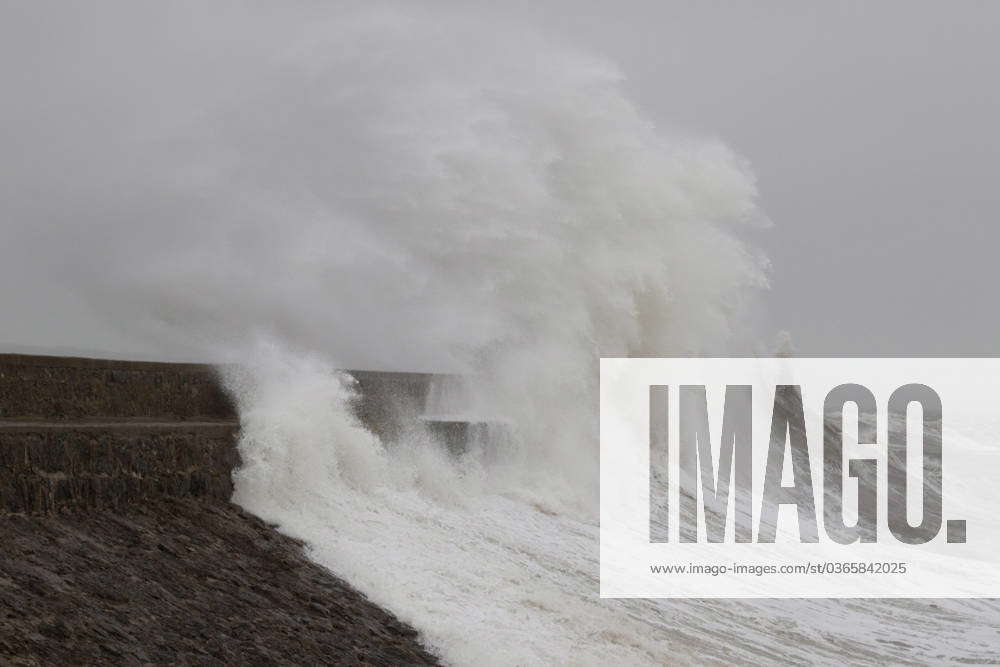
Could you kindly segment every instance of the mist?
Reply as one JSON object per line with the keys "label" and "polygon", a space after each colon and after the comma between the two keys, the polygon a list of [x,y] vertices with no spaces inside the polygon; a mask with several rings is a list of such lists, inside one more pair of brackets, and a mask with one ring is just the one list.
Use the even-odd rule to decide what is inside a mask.
{"label": "mist", "polygon": [[[998,241],[991,217],[999,202],[986,179],[1000,152],[993,126],[999,99],[991,80],[998,13],[990,5],[964,4],[942,15],[932,3],[821,6],[766,4],[753,11],[638,2],[614,11],[595,4],[533,6],[430,3],[414,13],[439,26],[435,42],[461,43],[464,22],[480,23],[583,54],[615,72],[625,98],[640,106],[647,122],[684,136],[716,137],[753,163],[762,206],[776,227],[747,235],[771,258],[771,287],[745,328],[768,343],[777,331],[788,330],[800,354],[994,354],[998,322],[993,309],[983,308],[997,275],[989,254]],[[203,343],[163,334],[163,314],[136,313],[125,329],[97,298],[83,294],[75,265],[99,265],[97,258],[147,255],[170,224],[190,229],[212,217],[234,217],[235,212],[210,213],[208,200],[226,201],[222,192],[190,197],[200,179],[219,180],[228,163],[268,158],[270,174],[258,164],[258,179],[309,171],[309,165],[279,165],[310,144],[306,106],[321,114],[316,87],[302,83],[325,65],[309,62],[359,10],[357,3],[298,3],[277,7],[239,3],[143,5],[112,1],[85,7],[7,2],[0,25],[4,102],[0,109],[0,211],[5,242],[0,250],[0,303],[8,314],[0,338],[5,349],[102,352],[109,356],[208,359]],[[344,146],[339,158],[325,154],[326,183],[365,179],[346,157],[358,147]],[[418,359],[416,344],[410,355],[357,354],[356,363],[423,366],[443,359]],[[253,133],[254,126],[270,134],[229,154],[240,131]],[[220,274],[226,270],[207,230],[202,246]],[[335,336],[347,357],[353,334]],[[286,191],[281,195],[302,205],[303,196]],[[325,131],[338,132],[331,115]],[[299,113],[294,129],[286,112]]]}
{"label": "mist", "polygon": [[[745,162],[716,140],[659,131],[620,91],[623,76],[613,64],[523,29],[430,11],[347,11],[322,21],[308,11],[240,12],[236,8],[206,16],[192,5],[153,11],[102,6],[101,14],[20,11],[21,35],[42,32],[60,48],[23,48],[38,59],[21,71],[5,128],[21,162],[8,161],[6,272],[23,279],[5,281],[5,297],[21,306],[7,337],[9,343],[90,346],[113,351],[225,361],[258,337],[274,337],[350,366],[412,370],[470,370],[488,350],[543,334],[537,327],[561,328],[558,336],[612,337],[607,352],[725,350],[735,333],[732,320],[744,314],[744,292],[764,285],[764,260],[722,231],[720,226],[766,223],[756,208],[754,180]],[[652,332],[628,331],[628,319],[643,307]],[[600,311],[617,309],[624,315],[613,322]],[[266,29],[269,40],[252,39]]]}
{"label": "mist", "polygon": [[[537,664],[575,656],[581,664],[747,662],[780,646],[790,660],[834,662],[846,644],[889,658],[969,655],[968,635],[993,633],[997,611],[987,604],[940,600],[941,611],[908,601],[858,605],[833,601],[611,601],[598,598],[597,365],[601,356],[773,354],[776,337],[802,354],[984,352],[995,347],[993,190],[983,184],[997,155],[994,87],[984,86],[990,9],[959,11],[946,22],[914,5],[810,7],[778,3],[752,10],[674,4],[605,8],[578,3],[489,5],[318,3],[102,3],[94,6],[5,3],[0,28],[0,189],[0,305],[9,315],[0,334],[2,349],[231,363],[223,378],[240,411],[235,503],[305,542],[309,556],[415,627],[435,653],[459,664]],[[416,424],[401,442],[384,442],[360,426],[351,409],[355,388],[345,368],[457,373],[469,380],[461,420],[499,423],[510,437],[503,445],[451,455]],[[948,79],[949,102],[928,99],[924,78]],[[927,44],[962,42],[928,69]]]}

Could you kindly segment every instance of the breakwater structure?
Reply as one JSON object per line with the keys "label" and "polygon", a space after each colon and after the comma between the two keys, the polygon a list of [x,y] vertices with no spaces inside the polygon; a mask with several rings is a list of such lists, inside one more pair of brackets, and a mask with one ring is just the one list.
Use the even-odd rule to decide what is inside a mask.
{"label": "breakwater structure", "polygon": [[[260,664],[433,664],[436,660],[420,643],[416,632],[327,571],[304,558],[301,545],[230,503],[233,470],[239,465],[237,415],[212,366],[0,354],[0,636],[0,662],[7,664],[255,663]],[[355,372],[361,398],[357,410],[362,421],[387,438],[402,428],[397,406],[421,405],[429,384],[429,375]]]}

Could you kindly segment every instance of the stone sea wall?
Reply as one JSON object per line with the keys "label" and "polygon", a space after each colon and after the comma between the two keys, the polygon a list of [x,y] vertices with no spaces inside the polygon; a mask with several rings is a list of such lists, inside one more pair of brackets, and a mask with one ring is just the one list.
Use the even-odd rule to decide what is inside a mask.
{"label": "stone sea wall", "polygon": [[[0,355],[0,512],[49,512],[67,507],[117,507],[151,498],[192,496],[228,500],[233,491],[231,473],[240,464],[236,444],[238,421],[234,406],[220,385],[217,369],[208,365],[126,361],[20,355]],[[357,416],[366,426],[387,440],[398,436],[422,408],[432,378],[431,374],[352,371],[358,390]]]}
{"label": "stone sea wall", "polygon": [[[416,631],[304,556],[301,545],[230,503],[233,470],[239,465],[237,417],[211,366],[10,355],[0,356],[0,564],[0,664],[35,665],[72,664],[311,664],[432,665],[438,661],[421,643]],[[401,425],[390,404],[419,404],[427,382],[419,376],[359,372],[358,381],[367,397],[357,406],[361,417],[389,434]]]}
{"label": "stone sea wall", "polygon": [[239,460],[235,445],[237,422],[235,412],[210,366],[0,354],[0,512],[48,512],[68,507],[119,507],[128,503],[164,496],[199,496],[228,500],[232,492],[231,474]]}
{"label": "stone sea wall", "polygon": [[126,361],[20,355],[0,355],[0,420],[112,420],[116,419],[162,421],[235,420],[235,410],[218,383],[215,369],[209,365]]}

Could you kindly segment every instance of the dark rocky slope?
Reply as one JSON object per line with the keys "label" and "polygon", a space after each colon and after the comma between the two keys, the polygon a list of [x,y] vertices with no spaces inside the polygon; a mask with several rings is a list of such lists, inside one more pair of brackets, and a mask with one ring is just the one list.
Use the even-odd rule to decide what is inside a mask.
{"label": "dark rocky slope", "polygon": [[107,510],[44,516],[0,516],[3,549],[0,558],[0,662],[7,664],[135,664],[158,663],[205,664],[434,664],[436,660],[419,645],[415,632],[325,570],[303,558],[302,546],[228,503],[168,498],[115,511]]}
{"label": "dark rocky slope", "polygon": [[227,502],[232,490],[231,473],[240,460],[233,441],[237,428],[231,405],[220,390],[211,367],[199,366],[0,355],[0,664],[53,665],[88,664],[434,664],[436,659],[421,646],[414,630],[305,557],[301,545]]}

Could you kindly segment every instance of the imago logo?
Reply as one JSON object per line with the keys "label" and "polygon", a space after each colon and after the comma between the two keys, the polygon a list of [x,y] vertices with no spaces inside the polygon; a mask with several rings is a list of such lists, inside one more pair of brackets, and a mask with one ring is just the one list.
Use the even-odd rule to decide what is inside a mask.
{"label": "imago logo", "polygon": [[[679,393],[679,465],[680,541],[699,542],[698,501],[703,504],[705,539],[709,542],[724,542],[730,492],[733,496],[735,542],[754,542],[752,490],[753,486],[752,385],[725,385],[723,413],[713,421],[719,438],[716,470],[713,463],[712,426],[707,404],[705,385],[681,385],[676,388]],[[825,503],[822,523],[829,538],[841,544],[877,541],[879,500],[877,400],[870,388],[849,382],[832,388],[822,400],[823,429],[820,472]],[[942,402],[935,390],[924,384],[908,384],[895,389],[887,400],[889,430],[884,444],[889,474],[885,477],[888,529],[897,540],[920,545],[937,537],[942,523]],[[774,543],[779,507],[786,504],[795,508],[800,542],[819,542],[816,499],[801,384],[774,386],[760,506],[756,541]],[[669,476],[669,385],[650,385],[650,530],[653,541],[667,542],[669,500],[664,482]],[[921,410],[922,487],[911,484],[908,472],[908,408],[915,403]],[[844,408],[849,402],[857,407],[856,428],[860,442],[870,448],[871,456],[844,458]],[[851,523],[844,518],[844,471],[857,484],[857,518]],[[915,526],[908,521],[907,500],[911,491],[920,495],[921,519]],[[965,521],[948,520],[948,542],[965,542]],[[791,473],[791,484],[781,483],[787,460]]]}
{"label": "imago logo", "polygon": [[1000,500],[993,478],[1000,465],[1000,361],[989,359],[781,359],[603,359],[601,367],[601,583],[604,596],[681,597],[992,597],[1000,595],[999,530]]}

